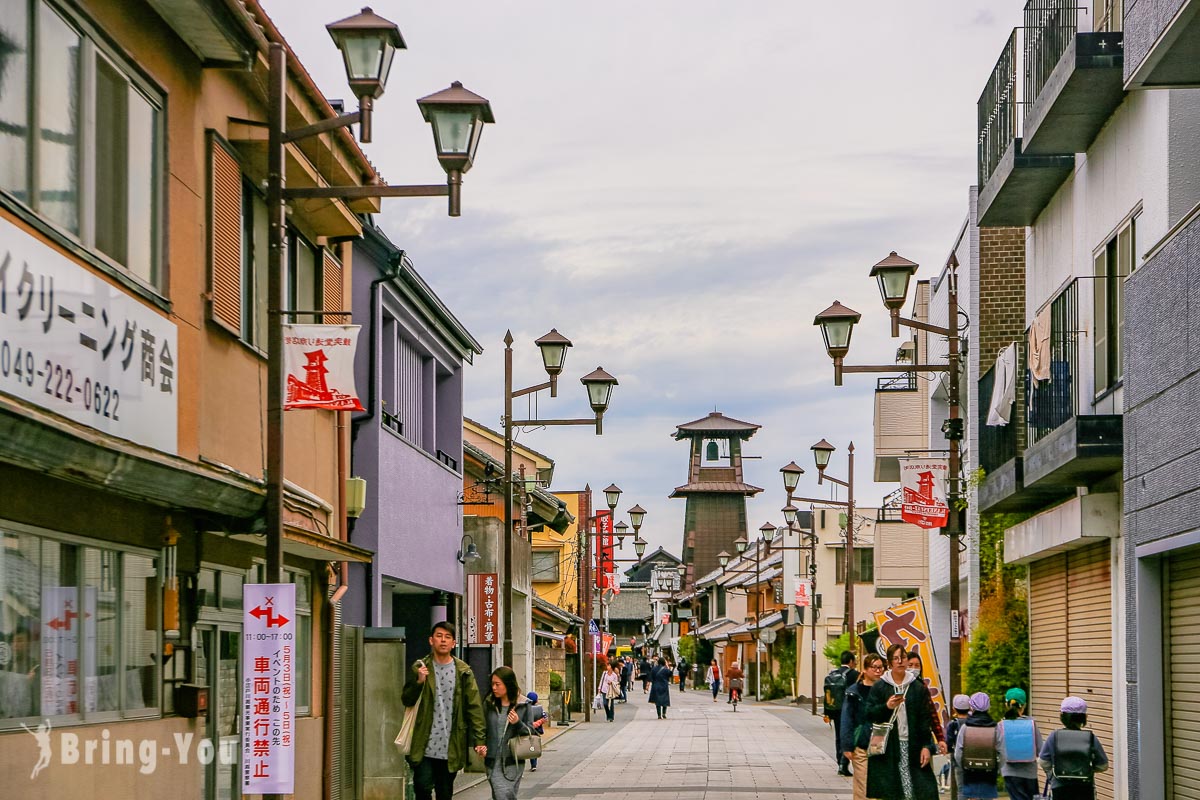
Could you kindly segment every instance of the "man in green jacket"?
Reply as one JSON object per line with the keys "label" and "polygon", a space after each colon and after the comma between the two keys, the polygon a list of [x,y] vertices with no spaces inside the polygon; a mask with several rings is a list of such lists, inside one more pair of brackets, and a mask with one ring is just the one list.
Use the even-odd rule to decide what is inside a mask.
{"label": "man in green jacket", "polygon": [[455,640],[455,629],[452,623],[442,621],[434,624],[430,641],[432,655],[414,663],[402,693],[402,702],[408,707],[420,702],[408,757],[414,776],[414,788],[417,800],[452,800],[454,778],[467,765],[467,747],[472,746],[481,757],[486,755],[486,730],[482,704],[477,682],[468,664],[452,656]]}

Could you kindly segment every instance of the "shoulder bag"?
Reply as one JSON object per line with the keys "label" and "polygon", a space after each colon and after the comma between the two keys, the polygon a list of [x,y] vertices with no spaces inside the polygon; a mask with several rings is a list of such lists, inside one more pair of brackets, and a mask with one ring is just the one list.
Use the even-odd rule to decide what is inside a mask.
{"label": "shoulder bag", "polygon": [[406,707],[400,730],[395,738],[394,743],[401,756],[407,756],[410,752],[415,725],[424,691],[423,683],[415,705]]}
{"label": "shoulder bag", "polygon": [[876,723],[872,724],[867,752],[868,756],[880,756],[886,753],[890,734],[894,726],[898,714],[903,707],[901,703],[894,710],[890,720],[886,723]]}

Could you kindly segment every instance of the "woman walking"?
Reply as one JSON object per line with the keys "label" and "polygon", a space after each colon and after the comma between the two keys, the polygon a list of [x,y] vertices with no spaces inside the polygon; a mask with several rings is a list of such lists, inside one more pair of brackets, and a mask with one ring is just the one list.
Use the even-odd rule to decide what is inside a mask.
{"label": "woman walking", "polygon": [[486,772],[491,788],[491,800],[517,800],[520,783],[524,769],[524,762],[515,758],[509,744],[513,737],[523,734],[541,735],[542,720],[534,719],[533,708],[527,696],[519,691],[515,674],[508,666],[500,666],[491,673],[491,693],[485,701],[487,740]]}
{"label": "woman walking", "polygon": [[871,726],[866,717],[866,699],[872,686],[881,678],[884,669],[883,660],[877,653],[868,653],[863,659],[863,667],[858,681],[846,689],[842,708],[840,729],[842,740],[839,745],[845,757],[853,765],[853,800],[867,800],[867,786],[868,760],[866,750],[869,743]]}
{"label": "woman walking", "polygon": [[1033,800],[1038,792],[1037,756],[1041,748],[1041,737],[1034,720],[1024,714],[1028,696],[1024,690],[1016,687],[1008,689],[1005,696],[1006,706],[1003,720],[999,723],[998,740],[998,759],[1005,786],[1011,800]]}
{"label": "woman walking", "polygon": [[657,666],[651,670],[651,686],[649,694],[649,702],[655,705],[659,719],[665,719],[667,709],[670,705],[670,688],[673,672],[667,665],[665,658],[659,657]]}
{"label": "woman walking", "polygon": [[620,698],[620,675],[615,666],[610,662],[601,676],[596,690],[602,695],[604,708],[608,722],[614,722],[616,700]]}
{"label": "woman walking", "polygon": [[870,756],[868,761],[867,796],[881,800],[938,800],[938,791],[930,764],[932,758],[931,699],[927,687],[907,670],[907,656],[903,645],[893,645],[887,649],[887,663],[889,668],[871,688],[867,704],[867,720],[874,724],[889,724],[884,753]]}
{"label": "woman walking", "polygon": [[710,686],[712,693],[713,703],[716,703],[721,687],[721,671],[716,659],[712,659],[707,669],[705,679],[706,683]]}
{"label": "woman walking", "polygon": [[[948,747],[941,717],[935,704],[931,708],[931,723],[933,736],[938,753],[942,755],[948,755]],[[917,678],[924,682],[923,673],[923,664],[919,651],[913,650],[908,653],[908,669],[915,674]]]}

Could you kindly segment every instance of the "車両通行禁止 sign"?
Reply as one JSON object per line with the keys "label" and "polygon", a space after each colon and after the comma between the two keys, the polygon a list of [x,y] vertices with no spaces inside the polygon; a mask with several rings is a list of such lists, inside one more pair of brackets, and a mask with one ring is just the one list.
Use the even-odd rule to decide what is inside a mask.
{"label": "\u8eca\u4e21\u901a\u884c\u7981\u6b62 sign", "polygon": [[295,741],[295,715],[294,680],[296,664],[295,583],[279,584],[247,584],[243,586],[242,705],[242,787],[245,794],[292,794],[294,790]]}

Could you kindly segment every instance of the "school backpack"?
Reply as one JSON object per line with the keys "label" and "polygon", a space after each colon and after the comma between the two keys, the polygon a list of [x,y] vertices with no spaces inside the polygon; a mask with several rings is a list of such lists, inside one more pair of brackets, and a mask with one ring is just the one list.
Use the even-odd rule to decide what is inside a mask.
{"label": "school backpack", "polygon": [[990,726],[963,725],[960,729],[958,735],[961,739],[963,747],[962,766],[964,770],[989,772],[997,770],[997,754],[995,742],[995,728]]}
{"label": "school backpack", "polygon": [[840,667],[829,672],[824,680],[824,704],[823,713],[827,715],[834,713],[840,713],[844,700],[847,687],[845,667]]}
{"label": "school backpack", "polygon": [[1000,723],[1003,730],[1006,758],[1009,763],[1031,763],[1037,761],[1036,742],[1036,728],[1034,720],[1028,717],[1021,717],[1016,719],[1004,720]]}
{"label": "school backpack", "polygon": [[1087,782],[1092,780],[1094,776],[1092,757],[1094,734],[1090,731],[1066,729],[1060,729],[1054,733],[1053,760],[1053,774],[1056,779],[1071,782]]}

